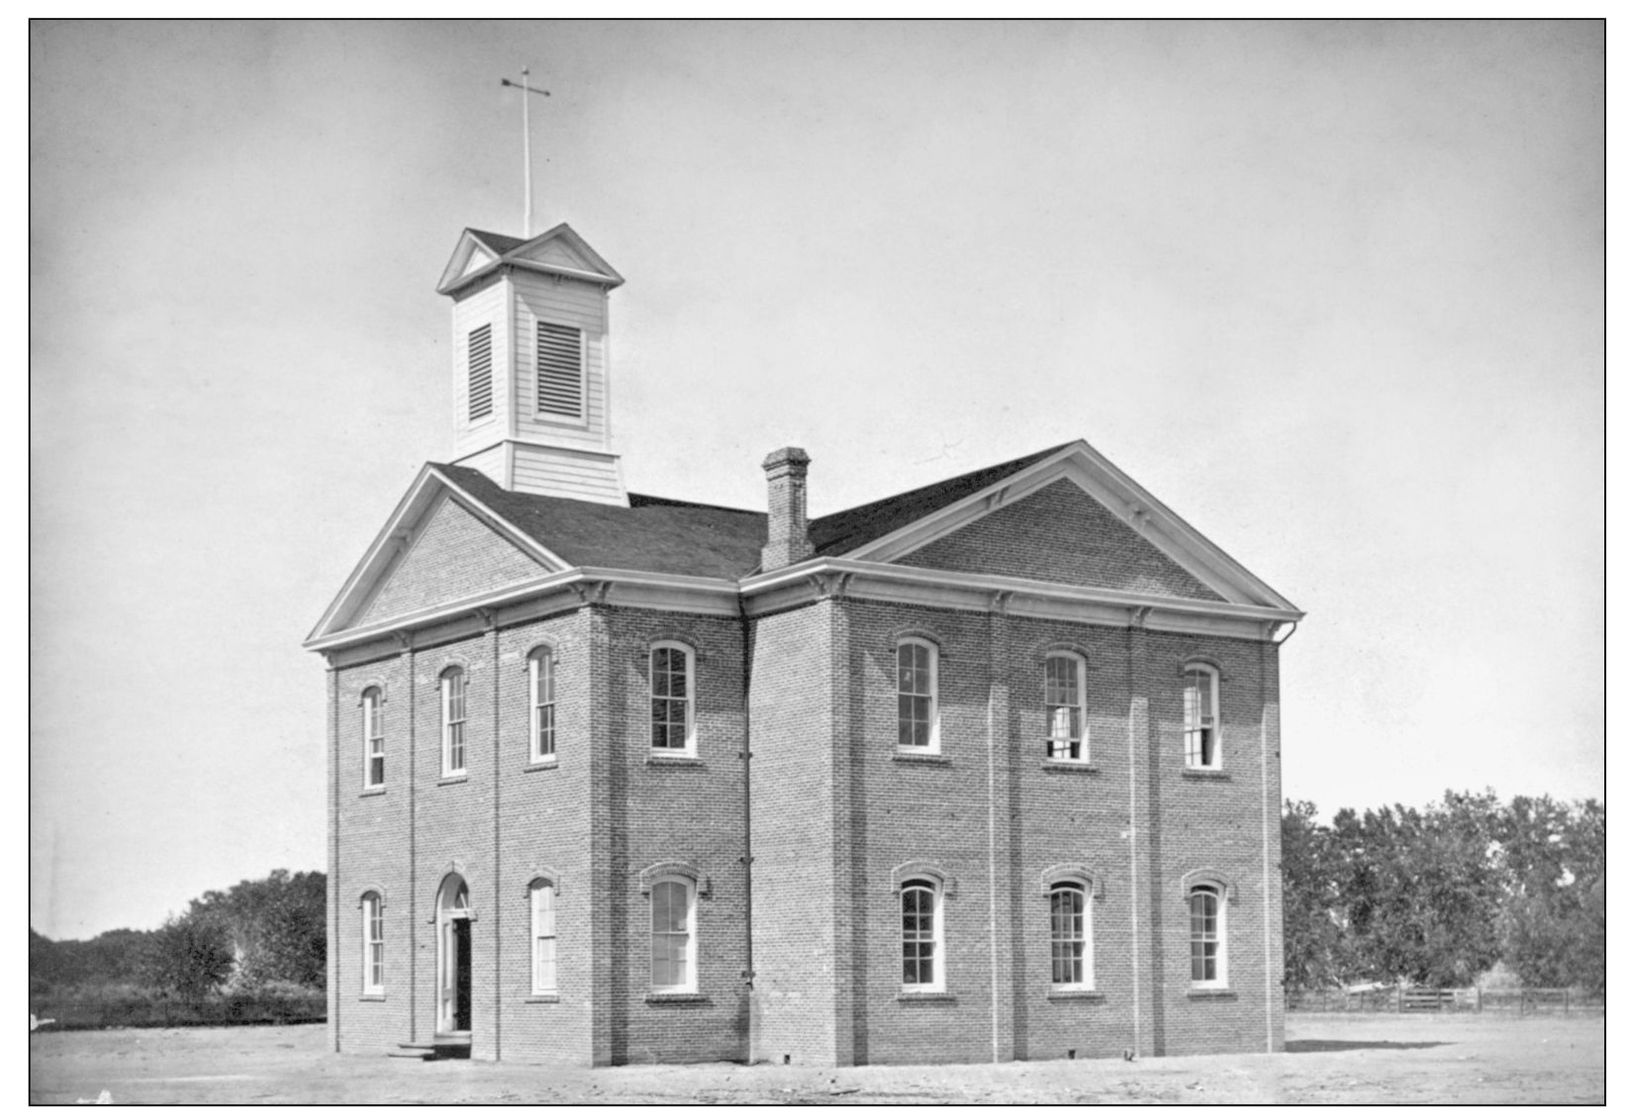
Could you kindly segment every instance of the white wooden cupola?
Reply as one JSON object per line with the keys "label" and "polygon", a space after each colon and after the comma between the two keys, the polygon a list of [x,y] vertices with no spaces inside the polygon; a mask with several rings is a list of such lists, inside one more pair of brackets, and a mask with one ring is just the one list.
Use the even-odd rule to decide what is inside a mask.
{"label": "white wooden cupola", "polygon": [[618,455],[612,452],[608,356],[609,292],[625,280],[564,222],[529,241],[466,228],[437,288],[453,299],[454,463],[477,469],[508,490],[627,506]]}

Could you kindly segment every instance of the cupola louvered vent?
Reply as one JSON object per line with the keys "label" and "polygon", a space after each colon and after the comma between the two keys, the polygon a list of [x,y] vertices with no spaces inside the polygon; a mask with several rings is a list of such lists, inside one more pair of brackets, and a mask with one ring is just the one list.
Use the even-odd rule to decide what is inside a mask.
{"label": "cupola louvered vent", "polygon": [[469,333],[468,346],[469,399],[469,420],[473,422],[491,415],[493,408],[493,382],[491,325],[483,325]]}
{"label": "cupola louvered vent", "polygon": [[540,413],[581,419],[583,413],[582,334],[578,328],[539,321],[537,325],[537,408]]}

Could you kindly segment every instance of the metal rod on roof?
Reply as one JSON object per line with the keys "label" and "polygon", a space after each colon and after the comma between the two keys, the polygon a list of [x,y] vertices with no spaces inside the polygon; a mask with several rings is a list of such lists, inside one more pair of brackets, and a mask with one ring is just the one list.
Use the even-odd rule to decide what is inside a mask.
{"label": "metal rod on roof", "polygon": [[[523,95],[523,166],[524,188],[523,239],[530,239],[533,213],[532,168],[530,149],[530,124],[529,103]],[[501,77],[501,86],[520,89],[525,93],[533,93],[548,97],[549,91],[532,87],[528,83],[530,68],[523,67],[520,84]]]}

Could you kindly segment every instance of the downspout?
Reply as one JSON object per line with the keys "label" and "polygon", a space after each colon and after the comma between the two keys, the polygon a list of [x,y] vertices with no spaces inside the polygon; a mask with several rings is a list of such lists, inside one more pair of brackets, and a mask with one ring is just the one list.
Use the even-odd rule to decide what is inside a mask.
{"label": "downspout", "polygon": [[743,598],[739,595],[738,599],[742,644],[742,727],[741,740],[743,816],[743,851],[741,859],[743,867],[745,946],[745,967],[741,975],[750,994],[749,1011],[749,1060],[751,1064],[753,1038],[751,993],[754,986],[752,878],[753,872],[751,800],[751,761],[750,704],[751,664],[750,644],[751,626]]}

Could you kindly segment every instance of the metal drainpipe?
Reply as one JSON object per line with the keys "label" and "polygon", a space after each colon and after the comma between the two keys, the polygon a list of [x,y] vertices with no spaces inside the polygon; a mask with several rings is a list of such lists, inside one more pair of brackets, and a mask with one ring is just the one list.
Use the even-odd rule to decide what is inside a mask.
{"label": "metal drainpipe", "polygon": [[[742,974],[750,993],[754,987],[752,880],[753,870],[751,804],[751,736],[750,732],[751,638],[750,621],[745,609],[745,603],[739,595],[738,600],[742,638],[742,749],[740,754],[743,762],[743,855],[744,879],[745,968]],[[751,1017],[751,1001],[749,1007]]]}

